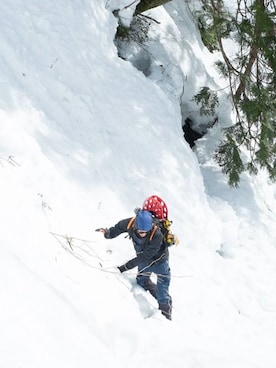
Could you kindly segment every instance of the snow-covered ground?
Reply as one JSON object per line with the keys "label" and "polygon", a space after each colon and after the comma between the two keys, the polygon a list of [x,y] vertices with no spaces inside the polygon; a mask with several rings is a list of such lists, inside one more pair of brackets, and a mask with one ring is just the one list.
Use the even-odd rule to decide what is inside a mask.
{"label": "snow-covered ground", "polygon": [[[204,84],[225,86],[225,82],[218,79],[212,66],[214,57],[203,47],[191,16],[183,0],[176,0],[147,14],[159,20],[150,30],[152,59],[151,72],[148,78],[130,63],[119,58],[113,42],[117,21],[110,10],[127,5],[129,1],[51,0],[44,2],[11,0],[0,2],[0,202],[1,229],[0,234],[0,287],[1,305],[0,366],[4,368],[92,368],[120,367],[184,368],[274,368],[276,359],[276,232],[275,228],[276,190],[263,172],[253,178],[243,174],[239,189],[231,189],[212,158],[212,151],[221,134],[221,128],[231,122],[231,110],[226,98],[218,111],[220,122],[199,141],[193,152],[183,138],[180,99],[188,114],[197,115],[196,106],[189,100]],[[168,321],[158,312],[155,300],[135,286],[135,271],[119,275],[115,268],[134,256],[131,242],[123,236],[107,241],[94,229],[113,225],[120,219],[132,216],[135,207],[151,194],[158,194],[167,202],[174,231],[180,239],[180,245],[170,249],[172,278],[170,292],[173,298],[173,321]]]}

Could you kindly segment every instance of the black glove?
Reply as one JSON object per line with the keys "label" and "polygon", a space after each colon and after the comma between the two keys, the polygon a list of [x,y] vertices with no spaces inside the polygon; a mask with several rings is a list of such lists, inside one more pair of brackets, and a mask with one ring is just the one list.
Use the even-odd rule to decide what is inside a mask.
{"label": "black glove", "polygon": [[136,257],[132,259],[123,265],[118,267],[117,267],[120,271],[122,273],[128,270],[132,269],[138,265],[140,257]]}
{"label": "black glove", "polygon": [[128,269],[125,264],[121,266],[119,266],[117,267],[121,273],[122,273],[128,270]]}

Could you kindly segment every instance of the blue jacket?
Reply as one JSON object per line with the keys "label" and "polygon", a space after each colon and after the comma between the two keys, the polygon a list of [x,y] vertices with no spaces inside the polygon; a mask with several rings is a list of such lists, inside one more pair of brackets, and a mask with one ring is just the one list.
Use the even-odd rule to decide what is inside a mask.
{"label": "blue jacket", "polygon": [[106,230],[105,236],[108,240],[116,237],[123,233],[128,233],[133,242],[134,247],[136,252],[136,257],[127,262],[126,265],[127,269],[131,269],[135,267],[140,263],[144,263],[148,265],[156,262],[160,262],[168,259],[169,254],[167,247],[163,242],[163,236],[161,231],[158,227],[153,236],[150,240],[151,231],[145,238],[139,236],[134,227],[127,229],[128,224],[131,218],[127,218],[120,221],[112,227]]}

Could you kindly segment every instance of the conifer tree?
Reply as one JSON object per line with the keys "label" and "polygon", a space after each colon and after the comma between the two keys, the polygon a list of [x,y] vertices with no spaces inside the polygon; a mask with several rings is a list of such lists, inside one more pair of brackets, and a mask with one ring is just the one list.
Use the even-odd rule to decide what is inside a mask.
{"label": "conifer tree", "polygon": [[[235,13],[229,11],[222,0],[202,0],[202,9],[197,15],[198,22],[203,41],[210,51],[219,50],[224,60],[216,63],[221,74],[229,80],[229,89],[236,115],[235,124],[225,130],[225,139],[220,143],[215,155],[217,161],[229,178],[230,185],[237,186],[242,172],[247,171],[255,175],[260,168],[266,168],[271,179],[276,181],[276,62],[276,43],[275,4],[273,0],[236,0],[236,6]],[[236,43],[236,53],[234,57],[228,55],[224,43],[225,39],[230,39]]]}

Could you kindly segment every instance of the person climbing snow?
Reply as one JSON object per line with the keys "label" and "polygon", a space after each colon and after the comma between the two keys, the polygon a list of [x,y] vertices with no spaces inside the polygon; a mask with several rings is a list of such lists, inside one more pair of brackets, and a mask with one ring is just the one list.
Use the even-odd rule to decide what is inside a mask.
{"label": "person climbing snow", "polygon": [[[163,240],[163,235],[159,226],[156,225],[153,213],[145,209],[138,209],[135,217],[122,220],[112,227],[108,228],[101,228],[96,230],[104,234],[105,239],[112,239],[123,233],[128,233],[133,243],[137,256],[117,268],[122,273],[138,266],[138,273],[136,279],[138,284],[152,295],[157,301],[162,314],[171,321],[172,313],[172,299],[169,293],[169,288],[171,277],[169,263],[169,254],[168,247]],[[156,284],[149,278],[153,272],[157,277],[157,282]]]}

